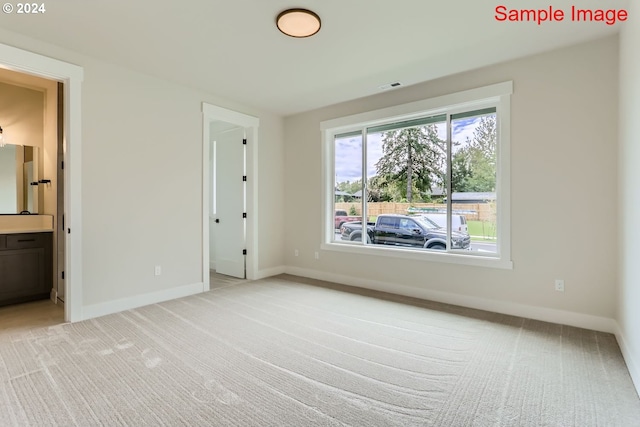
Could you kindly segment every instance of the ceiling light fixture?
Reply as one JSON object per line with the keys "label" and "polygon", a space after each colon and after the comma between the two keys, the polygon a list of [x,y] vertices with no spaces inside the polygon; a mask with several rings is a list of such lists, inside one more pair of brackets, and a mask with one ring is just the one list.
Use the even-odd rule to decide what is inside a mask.
{"label": "ceiling light fixture", "polygon": [[286,35],[297,38],[302,38],[309,37],[317,33],[321,27],[321,21],[319,16],[310,10],[298,8],[284,10],[276,17],[276,23],[279,30]]}

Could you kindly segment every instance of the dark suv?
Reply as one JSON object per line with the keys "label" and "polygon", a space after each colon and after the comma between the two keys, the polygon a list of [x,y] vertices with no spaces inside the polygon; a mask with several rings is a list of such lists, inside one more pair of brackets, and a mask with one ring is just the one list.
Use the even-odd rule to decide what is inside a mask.
{"label": "dark suv", "polygon": [[[375,224],[367,223],[367,233],[366,238],[368,243],[398,246],[419,247],[429,249],[437,249],[442,250],[446,249],[447,231],[425,217],[390,214],[379,215]],[[362,222],[346,223],[341,227],[342,240],[358,241],[362,240]],[[468,234],[451,231],[451,249],[470,249],[470,238]]]}

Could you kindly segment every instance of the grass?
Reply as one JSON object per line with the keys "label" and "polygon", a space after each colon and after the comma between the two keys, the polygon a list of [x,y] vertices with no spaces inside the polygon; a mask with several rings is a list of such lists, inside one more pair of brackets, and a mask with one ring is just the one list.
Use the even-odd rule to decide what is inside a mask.
{"label": "grass", "polygon": [[468,227],[468,231],[473,240],[478,241],[495,241],[496,237],[496,233],[495,224],[491,222],[485,221],[477,221],[469,220],[467,223]]}

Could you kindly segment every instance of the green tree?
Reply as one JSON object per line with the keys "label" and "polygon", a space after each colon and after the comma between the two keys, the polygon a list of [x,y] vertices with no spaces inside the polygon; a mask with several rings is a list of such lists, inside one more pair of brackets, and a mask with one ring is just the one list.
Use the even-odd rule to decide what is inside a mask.
{"label": "green tree", "polygon": [[452,156],[452,191],[461,192],[471,191],[469,182],[472,176],[471,163],[470,157],[466,148],[462,148]]}
{"label": "green tree", "polygon": [[[383,154],[376,164],[378,182],[384,182],[390,190],[396,186],[400,191],[400,198],[405,199],[409,202],[414,202],[415,193],[421,194],[428,192],[434,185],[443,185],[444,180],[446,157],[446,143],[438,137],[436,125],[432,124],[424,126],[401,129],[385,132],[382,138],[382,146]],[[397,201],[397,195],[393,198]]]}
{"label": "green tree", "polygon": [[370,202],[388,202],[399,201],[402,197],[399,187],[396,183],[388,183],[384,177],[376,175],[368,180],[367,189],[367,200]]}
{"label": "green tree", "polygon": [[356,180],[352,182],[350,181],[345,181],[336,183],[336,191],[342,191],[350,195],[340,195],[335,197],[335,202],[348,202],[353,201],[354,197],[353,194],[362,189],[362,180]]}
{"label": "green tree", "polygon": [[488,192],[495,191],[497,159],[496,151],[497,143],[496,120],[495,114],[481,117],[471,139],[467,138],[463,148],[459,149],[452,158],[452,190],[459,192]]}
{"label": "green tree", "polygon": [[352,182],[351,181],[347,181],[341,182],[336,184],[336,189],[342,191],[346,192],[350,194],[353,194],[362,189],[362,180],[359,179]]}

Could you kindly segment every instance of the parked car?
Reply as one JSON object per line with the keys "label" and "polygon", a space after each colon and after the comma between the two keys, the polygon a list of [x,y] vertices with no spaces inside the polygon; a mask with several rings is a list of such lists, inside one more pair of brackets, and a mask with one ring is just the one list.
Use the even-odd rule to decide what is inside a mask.
{"label": "parked car", "polygon": [[349,222],[354,222],[361,221],[362,218],[359,216],[352,216],[348,215],[347,211],[343,210],[336,210],[335,213],[335,229],[340,229],[340,228],[344,223]]}
{"label": "parked car", "polygon": [[[444,250],[446,247],[447,231],[425,217],[391,214],[379,215],[375,223],[367,222],[365,239],[368,243]],[[355,241],[362,241],[362,221],[358,222],[351,222],[343,224],[340,230],[342,240]],[[468,234],[451,231],[451,243],[453,249],[470,249],[470,238]]]}
{"label": "parked car", "polygon": [[[452,226],[452,231],[460,232],[468,235],[468,227],[466,217],[463,215],[455,214],[451,214]],[[425,213],[418,215],[425,218],[435,223],[442,228],[446,230],[447,226],[447,213]]]}

